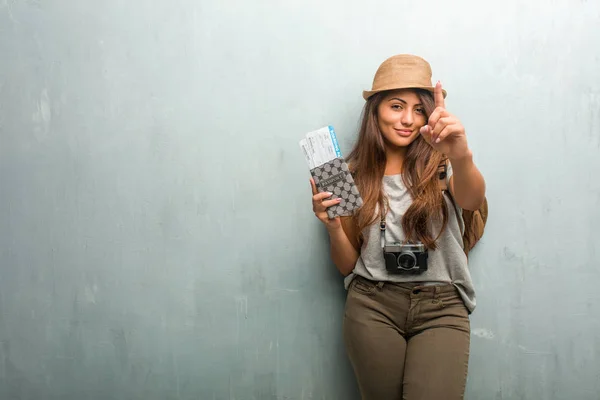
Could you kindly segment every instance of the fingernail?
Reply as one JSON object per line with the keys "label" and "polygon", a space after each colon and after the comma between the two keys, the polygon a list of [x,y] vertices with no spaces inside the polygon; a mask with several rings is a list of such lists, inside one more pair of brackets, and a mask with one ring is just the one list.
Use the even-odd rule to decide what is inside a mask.
{"label": "fingernail", "polygon": [[439,138],[437,138],[435,142],[436,144],[440,142],[441,139]]}
{"label": "fingernail", "polygon": [[328,192],[326,192],[327,196],[330,197],[332,196],[332,193]]}

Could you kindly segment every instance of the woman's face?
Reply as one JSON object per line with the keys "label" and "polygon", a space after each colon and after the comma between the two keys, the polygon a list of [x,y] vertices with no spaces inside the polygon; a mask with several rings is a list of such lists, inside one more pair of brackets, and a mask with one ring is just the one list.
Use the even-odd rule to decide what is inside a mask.
{"label": "woman's face", "polygon": [[404,89],[389,93],[383,99],[379,105],[377,111],[379,128],[387,144],[399,147],[405,147],[412,143],[418,137],[420,128],[426,124],[427,120],[424,107],[418,95],[413,91],[409,89]]}

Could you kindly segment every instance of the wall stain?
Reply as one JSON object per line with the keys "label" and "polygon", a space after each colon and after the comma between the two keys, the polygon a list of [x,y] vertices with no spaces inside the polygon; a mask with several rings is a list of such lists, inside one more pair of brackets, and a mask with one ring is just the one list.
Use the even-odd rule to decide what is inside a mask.
{"label": "wall stain", "polygon": [[113,345],[115,352],[115,356],[122,368],[126,369],[129,359],[129,355],[128,344],[126,338],[125,332],[123,328],[118,328],[114,329],[111,329],[111,341]]}

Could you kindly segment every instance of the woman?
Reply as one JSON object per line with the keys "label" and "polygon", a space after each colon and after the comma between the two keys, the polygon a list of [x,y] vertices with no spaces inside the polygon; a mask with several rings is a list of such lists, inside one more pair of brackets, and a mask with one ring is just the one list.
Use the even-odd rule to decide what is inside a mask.
{"label": "woman", "polygon": [[[440,82],[432,86],[430,64],[422,58],[410,55],[398,55],[383,61],[375,76],[372,89],[362,93],[366,101],[357,143],[346,159],[364,203],[351,217],[329,219],[325,210],[340,201],[328,199],[332,193],[318,193],[312,178],[313,210],[329,231],[331,258],[343,276],[348,291],[344,321],[344,338],[348,354],[364,400],[407,399],[463,399],[468,367],[470,336],[469,314],[475,309],[475,297],[462,240],[462,209],[477,210],[485,199],[485,182],[474,162],[461,121],[445,109],[446,92]],[[439,188],[442,177],[454,201]],[[397,257],[412,244],[412,253]]]}

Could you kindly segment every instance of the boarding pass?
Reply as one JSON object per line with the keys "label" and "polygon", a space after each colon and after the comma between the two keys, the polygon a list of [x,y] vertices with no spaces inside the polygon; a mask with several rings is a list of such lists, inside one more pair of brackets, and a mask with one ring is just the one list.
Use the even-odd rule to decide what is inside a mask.
{"label": "boarding pass", "polygon": [[304,137],[300,142],[300,146],[310,169],[320,166],[336,158],[341,157],[341,153],[333,126],[327,126],[308,133]]}

